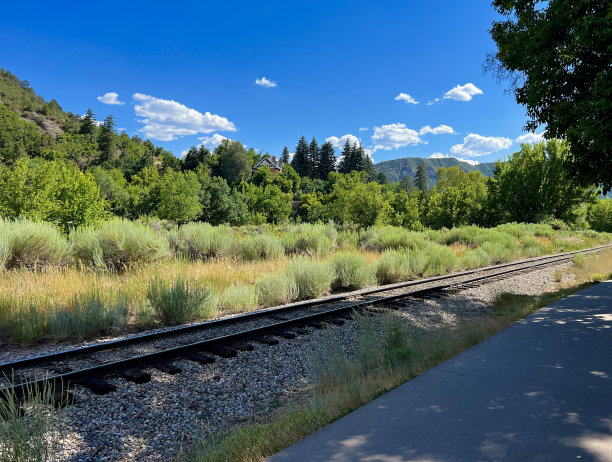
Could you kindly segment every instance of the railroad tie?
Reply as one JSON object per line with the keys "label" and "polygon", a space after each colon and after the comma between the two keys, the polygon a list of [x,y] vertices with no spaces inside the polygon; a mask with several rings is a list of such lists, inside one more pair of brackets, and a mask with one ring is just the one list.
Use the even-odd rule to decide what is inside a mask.
{"label": "railroad tie", "polygon": [[333,318],[331,319],[325,321],[325,322],[339,326],[345,324],[345,320],[341,318]]}
{"label": "railroad tie", "polygon": [[75,381],[74,383],[82,386],[88,389],[93,393],[97,395],[104,395],[116,391],[116,386],[108,382],[100,377],[85,377]]}
{"label": "railroad tie", "polygon": [[312,331],[312,330],[307,329],[298,327],[294,327],[296,328],[292,328],[293,332],[294,332],[299,335],[307,335],[313,332]]}
{"label": "railroad tie", "polygon": [[147,383],[151,381],[151,374],[141,369],[127,369],[119,372],[120,376],[127,380],[137,384]]}
{"label": "railroad tie", "polygon": [[254,350],[254,346],[248,343],[242,342],[236,342],[231,344],[231,347],[239,351],[252,351]]}
{"label": "railroad tie", "polygon": [[212,356],[201,353],[191,353],[186,356],[186,358],[190,360],[198,363],[203,365],[205,364],[209,364],[215,362],[216,359]]}
{"label": "railroad tie", "polygon": [[296,334],[292,332],[284,331],[275,331],[270,333],[273,335],[286,339],[292,339],[296,338]]}
{"label": "railroad tie", "polygon": [[169,362],[160,362],[152,364],[153,367],[158,370],[165,373],[172,375],[174,375],[181,372],[183,370],[177,366],[172,362],[168,361]]}
{"label": "railroad tie", "polygon": [[212,345],[205,348],[206,353],[207,352],[223,358],[229,358],[236,357],[237,353],[236,349],[230,347],[224,346],[218,346]]}
{"label": "railroad tie", "polygon": [[306,325],[306,326],[315,328],[316,329],[322,329],[326,326],[321,322],[313,321],[315,322],[308,322]]}
{"label": "railroad tie", "polygon": [[259,343],[265,344],[269,346],[275,345],[279,344],[279,340],[275,338],[267,336],[262,336],[252,339],[255,341]]}

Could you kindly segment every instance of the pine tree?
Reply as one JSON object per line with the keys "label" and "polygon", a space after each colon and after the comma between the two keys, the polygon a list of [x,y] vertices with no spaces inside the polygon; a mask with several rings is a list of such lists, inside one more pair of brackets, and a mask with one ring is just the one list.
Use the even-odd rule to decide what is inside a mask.
{"label": "pine tree", "polygon": [[309,167],[310,171],[309,175],[312,179],[317,177],[318,162],[319,163],[320,150],[317,142],[315,138],[313,137],[311,142],[309,146]]}
{"label": "pine tree", "polygon": [[334,148],[331,142],[325,142],[321,147],[319,153],[319,159],[317,167],[316,176],[325,181],[328,177],[329,173],[335,171],[336,167],[336,161],[337,161]]}
{"label": "pine tree", "polygon": [[99,163],[103,163],[113,158],[116,150],[116,137],[114,131],[114,119],[112,115],[108,115],[105,119],[98,138],[98,147],[101,152],[100,154]]}
{"label": "pine tree", "polygon": [[88,135],[92,135],[95,130],[95,117],[90,107],[82,118],[81,122],[81,126],[79,132],[81,134]]}
{"label": "pine tree", "polygon": [[408,193],[412,192],[414,188],[414,184],[411,177],[408,175],[403,175],[399,182],[400,188]]}
{"label": "pine tree", "polygon": [[347,138],[341,154],[341,159],[338,170],[341,173],[349,173],[354,170],[358,169],[355,156],[355,146],[351,144]]}
{"label": "pine tree", "polygon": [[427,192],[429,188],[429,180],[424,162],[420,162],[417,166],[415,177],[415,181],[414,182],[416,187],[423,192]]}
{"label": "pine tree", "polygon": [[280,160],[281,160],[283,164],[289,164],[290,157],[290,153],[287,147],[288,146],[284,146]]}
{"label": "pine tree", "polygon": [[310,172],[309,151],[309,147],[305,137],[303,135],[298,142],[296,147],[294,156],[291,162],[291,165],[300,176],[309,176]]}

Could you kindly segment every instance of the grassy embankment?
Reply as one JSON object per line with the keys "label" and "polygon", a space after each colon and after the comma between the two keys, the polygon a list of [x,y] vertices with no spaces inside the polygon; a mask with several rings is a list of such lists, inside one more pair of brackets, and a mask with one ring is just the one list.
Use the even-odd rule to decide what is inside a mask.
{"label": "grassy embankment", "polygon": [[14,343],[26,344],[45,339],[82,339],[198,320],[320,296],[331,291],[344,291],[376,284],[384,284],[535,256],[590,247],[612,241],[612,235],[590,231],[556,231],[547,225],[508,224],[489,229],[469,227],[443,231],[411,232],[401,228],[377,227],[359,231],[337,229],[332,225],[295,225],[283,227],[243,228],[216,227],[195,223],[167,230],[162,227],[116,220],[99,226],[82,229],[65,236],[52,226],[44,223],[0,221],[0,336]]}
{"label": "grassy embankment", "polygon": [[561,275],[556,275],[558,287],[555,291],[537,296],[530,296],[502,293],[497,296],[491,313],[483,318],[466,321],[453,328],[443,328],[414,336],[409,334],[409,327],[401,317],[390,311],[374,317],[354,316],[359,329],[357,353],[349,357],[341,346],[331,327],[327,332],[323,346],[313,353],[312,367],[314,375],[314,383],[311,400],[304,406],[287,407],[275,420],[265,424],[251,424],[215,439],[203,438],[193,447],[189,460],[200,462],[218,462],[230,460],[238,462],[256,462],[270,456],[412,378],[496,333],[537,309],[589,286],[595,282],[612,278],[612,250],[595,257],[576,257],[571,271],[574,277],[566,279]]}

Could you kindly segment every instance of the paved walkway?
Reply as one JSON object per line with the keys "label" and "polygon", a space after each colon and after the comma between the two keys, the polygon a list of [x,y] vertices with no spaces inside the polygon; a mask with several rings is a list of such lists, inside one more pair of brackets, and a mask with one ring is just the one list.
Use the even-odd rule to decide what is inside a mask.
{"label": "paved walkway", "polygon": [[366,461],[370,462],[431,461],[612,461],[612,281],[593,286],[538,311],[487,340],[421,375],[272,457],[269,461]]}

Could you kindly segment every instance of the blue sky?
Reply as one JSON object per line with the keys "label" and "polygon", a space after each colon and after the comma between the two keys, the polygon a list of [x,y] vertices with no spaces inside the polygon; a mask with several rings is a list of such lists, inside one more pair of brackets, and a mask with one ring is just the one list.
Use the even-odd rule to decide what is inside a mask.
{"label": "blue sky", "polygon": [[496,49],[487,31],[495,17],[489,1],[461,1],[402,1],[134,2],[29,2],[27,9],[15,1],[4,6],[0,24],[0,65],[26,80],[47,99],[55,98],[65,109],[82,115],[90,106],[99,120],[113,113],[118,128],[153,141],[179,155],[190,146],[202,143],[211,148],[223,137],[239,140],[246,145],[278,156],[286,144],[292,152],[300,135],[341,143],[347,136],[359,138],[376,162],[405,156],[452,156],[479,162],[495,160],[518,150],[520,141],[533,141],[538,137],[524,133],[525,112],[490,74],[483,74],[482,67],[487,53]]}

